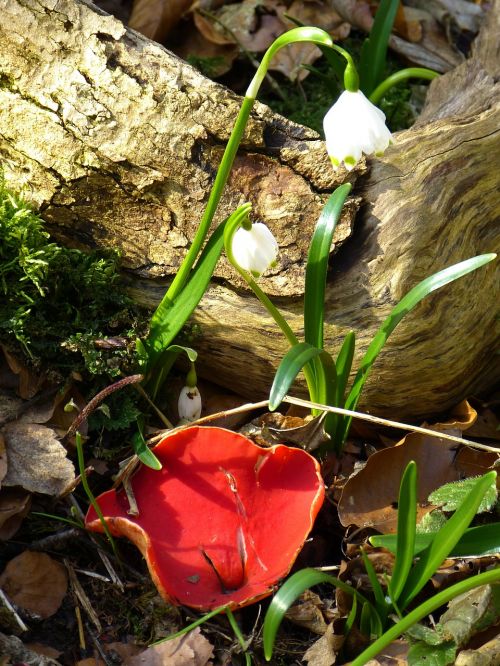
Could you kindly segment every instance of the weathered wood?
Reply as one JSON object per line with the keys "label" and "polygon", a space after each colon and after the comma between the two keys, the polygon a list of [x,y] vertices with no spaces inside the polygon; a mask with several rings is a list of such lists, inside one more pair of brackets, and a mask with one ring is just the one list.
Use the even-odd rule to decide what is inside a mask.
{"label": "weathered wood", "polygon": [[[54,235],[66,243],[83,247],[120,247],[138,301],[153,304],[160,295],[159,279],[174,273],[199,217],[239,103],[237,96],[205,78],[157,44],[152,43],[81,0],[0,0],[0,34],[2,41],[0,104],[0,149],[9,183],[27,187],[27,194],[41,207]],[[418,126],[402,133],[381,160],[371,160],[368,175],[360,168],[350,176],[357,184],[337,240],[346,240],[358,203],[362,201],[353,236],[334,256],[327,294],[327,347],[337,350],[343,334],[352,327],[358,338],[358,359],[392,305],[423,277],[463,258],[493,250],[498,236],[498,117],[499,97],[493,74],[499,6],[496,2],[473,58],[432,84],[429,104]],[[401,324],[378,361],[365,392],[364,408],[402,418],[432,415],[499,379],[500,369],[492,360],[496,343],[498,271],[491,265],[432,296]],[[304,264],[309,238],[326,193],[338,182],[331,170],[322,144],[314,132],[284,120],[262,105],[256,106],[219,213],[219,220],[246,199],[253,202],[255,215],[269,224],[283,248],[279,265],[261,284],[282,307],[295,329],[300,332]],[[254,399],[266,394],[278,361],[287,348],[275,327],[252,296],[245,291],[225,262],[220,262],[215,280],[194,316],[203,333],[197,343],[201,373]]]}

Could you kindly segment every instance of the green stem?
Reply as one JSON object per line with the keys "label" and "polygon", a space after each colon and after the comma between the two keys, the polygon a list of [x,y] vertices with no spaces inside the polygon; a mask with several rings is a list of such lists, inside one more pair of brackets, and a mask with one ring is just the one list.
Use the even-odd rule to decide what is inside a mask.
{"label": "green stem", "polygon": [[172,634],[149,645],[153,647],[165,642],[184,635],[199,626],[213,617],[223,612],[227,612],[228,608],[225,606],[221,606],[207,613],[197,620],[193,622],[179,631]]}
{"label": "green stem", "polygon": [[247,651],[247,645],[243,635],[231,610],[227,607],[226,614],[232,629],[241,647],[245,657],[246,666],[251,666],[252,661],[250,656]]}
{"label": "green stem", "polygon": [[476,587],[500,581],[500,567],[493,569],[469,578],[450,587],[435,595],[425,602],[420,605],[389,629],[378,639],[351,662],[350,666],[363,666],[366,664],[397,638],[415,624],[441,606],[447,603],[452,599]]}
{"label": "green stem", "polygon": [[202,218],[192,243],[179,269],[165,296],[173,302],[182,290],[188,278],[190,272],[205,240],[214,216],[231,169],[251,111],[255,100],[248,96],[244,98],[232,132],[226,147]]}
{"label": "green stem", "polygon": [[81,480],[83,488],[103,527],[105,533],[112,547],[113,552],[118,561],[121,561],[118,552],[115,542],[110,532],[101,510],[89,486],[86,474],[81,434],[77,431],[75,435],[78,463]]}
{"label": "green stem", "polygon": [[[261,303],[273,318],[277,325],[283,333],[288,342],[292,347],[300,343],[290,326],[286,320],[269,298],[257,284],[251,274],[241,268],[235,259],[232,251],[233,237],[240,226],[244,226],[251,208],[249,203],[237,210],[241,213],[236,215],[233,219],[228,221],[225,228],[224,237],[225,250],[227,258],[239,274],[245,280]],[[310,397],[311,396],[317,396],[315,376],[311,367],[306,365],[303,369]],[[311,401],[316,401],[311,397]]]}
{"label": "green stem", "polygon": [[378,85],[369,97],[370,101],[374,104],[378,104],[388,91],[394,86],[411,78],[416,78],[432,80],[440,75],[436,72],[427,68],[422,68],[414,67],[412,68],[407,68],[394,73],[387,78]]}

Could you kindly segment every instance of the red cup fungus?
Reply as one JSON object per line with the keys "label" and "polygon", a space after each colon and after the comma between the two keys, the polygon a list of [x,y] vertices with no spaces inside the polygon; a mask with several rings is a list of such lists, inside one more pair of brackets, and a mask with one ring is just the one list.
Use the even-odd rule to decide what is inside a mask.
{"label": "red cup fungus", "polygon": [[[304,450],[279,445],[263,449],[242,435],[221,428],[193,426],[167,435],[153,450],[164,467],[158,472],[142,465],[130,481],[139,510],[139,516],[128,515],[129,506],[124,490],[110,490],[97,498],[110,532],[116,536],[126,536],[139,548],[145,558],[153,580],[163,598],[173,604],[181,604],[202,610],[210,610],[224,605],[234,609],[254,602],[270,594],[279,580],[287,575],[311,529],[324,498],[324,486],[318,462]],[[103,533],[101,524],[92,506],[86,516],[86,528]]]}

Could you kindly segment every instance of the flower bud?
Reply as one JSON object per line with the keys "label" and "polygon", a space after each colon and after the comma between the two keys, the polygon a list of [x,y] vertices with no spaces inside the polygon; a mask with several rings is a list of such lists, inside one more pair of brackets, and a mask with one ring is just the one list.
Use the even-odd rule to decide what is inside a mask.
{"label": "flower bud", "polygon": [[270,230],[263,223],[254,223],[249,230],[241,227],[235,232],[232,242],[232,250],[233,258],[240,267],[249,272],[255,277],[259,277],[263,273],[271,266],[275,265],[279,248],[276,240]]}
{"label": "flower bud", "polygon": [[178,401],[178,412],[180,420],[186,422],[194,421],[200,418],[202,407],[202,402],[200,392],[196,386],[185,386],[181,389]]}
{"label": "flower bud", "polygon": [[391,134],[385,123],[385,116],[383,112],[370,102],[360,90],[353,92],[347,90],[342,93],[337,101],[330,109],[324,119],[324,128],[327,151],[335,170],[343,162],[347,170],[351,170],[363,155],[381,155],[391,142]]}

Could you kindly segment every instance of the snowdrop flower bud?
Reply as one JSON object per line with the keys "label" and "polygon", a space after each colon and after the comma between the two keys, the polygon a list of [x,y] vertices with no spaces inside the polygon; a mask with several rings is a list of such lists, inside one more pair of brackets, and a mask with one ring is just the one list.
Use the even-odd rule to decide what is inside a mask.
{"label": "snowdrop flower bud", "polygon": [[239,266],[250,273],[255,277],[259,277],[264,272],[271,266],[275,265],[279,248],[276,240],[268,228],[262,223],[254,223],[249,230],[241,226],[234,235],[232,242],[232,254],[234,259]]}
{"label": "snowdrop flower bud", "polygon": [[369,155],[381,155],[391,142],[391,134],[385,124],[385,116],[383,112],[370,102],[360,90],[354,92],[346,90],[340,96],[337,101],[330,109],[324,119],[324,129],[328,154],[335,169],[343,162],[347,170],[351,170],[359,160],[362,154]]}
{"label": "snowdrop flower bud", "polygon": [[178,412],[181,423],[191,422],[200,418],[202,407],[202,402],[200,393],[196,385],[197,383],[197,377],[194,362],[191,362],[191,367],[186,378],[186,385],[181,389],[178,401]]}
{"label": "snowdrop flower bud", "polygon": [[178,411],[180,420],[184,422],[189,422],[194,421],[200,418],[202,407],[202,402],[200,392],[196,386],[192,387],[186,385],[181,389],[178,401]]}

